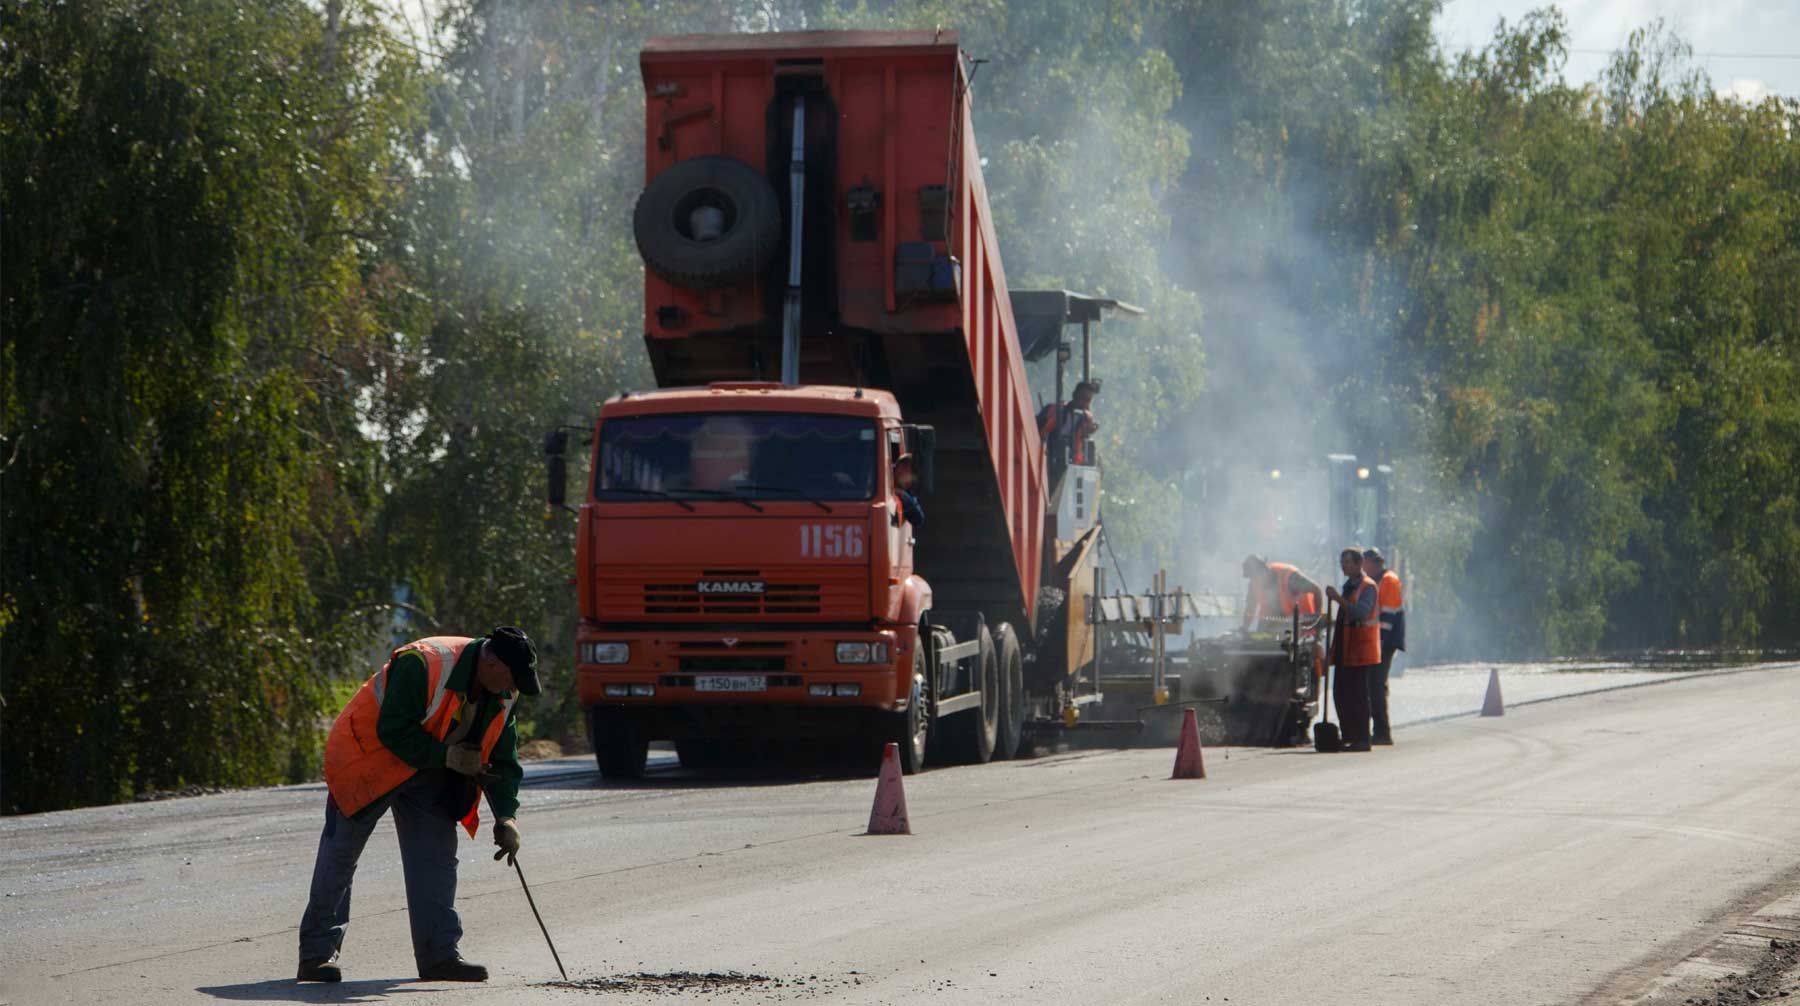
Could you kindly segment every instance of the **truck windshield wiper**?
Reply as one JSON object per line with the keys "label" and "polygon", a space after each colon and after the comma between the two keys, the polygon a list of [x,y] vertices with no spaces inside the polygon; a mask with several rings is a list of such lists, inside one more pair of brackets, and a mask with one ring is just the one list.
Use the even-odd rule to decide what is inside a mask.
{"label": "truck windshield wiper", "polygon": [[834,513],[833,509],[821,501],[806,494],[800,490],[792,487],[755,484],[740,484],[736,488],[759,492],[767,492],[790,493],[828,513]]}
{"label": "truck windshield wiper", "polygon": [[690,503],[665,491],[639,488],[614,487],[602,489],[600,493],[618,493],[650,496],[674,502],[690,512],[696,510]]}
{"label": "truck windshield wiper", "polygon": [[[690,496],[742,503],[757,512],[764,512],[764,508],[752,501],[734,493],[715,489],[682,488],[675,491]],[[675,501],[691,511],[695,509],[681,497],[661,490],[631,489],[616,489],[607,491],[631,492],[652,495]]]}
{"label": "truck windshield wiper", "polygon": [[715,499],[742,503],[757,512],[764,512],[764,508],[749,500],[734,493],[715,489],[684,488],[677,491],[707,499]]}

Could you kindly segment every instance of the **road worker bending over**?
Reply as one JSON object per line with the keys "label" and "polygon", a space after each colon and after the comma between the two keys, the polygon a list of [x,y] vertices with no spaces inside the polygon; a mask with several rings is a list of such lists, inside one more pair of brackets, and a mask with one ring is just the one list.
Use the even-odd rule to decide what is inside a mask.
{"label": "road worker bending over", "polygon": [[1261,618],[1290,617],[1297,610],[1304,615],[1315,615],[1320,609],[1320,588],[1291,564],[1267,561],[1262,556],[1251,554],[1242,563],[1242,575],[1248,579],[1248,588],[1243,608],[1242,629],[1252,630]]}
{"label": "road worker bending over", "polygon": [[299,981],[340,982],[338,958],[349,916],[352,877],[362,850],[379,819],[392,808],[401,853],[414,956],[422,980],[486,981],[487,968],[464,960],[458,949],[463,930],[454,903],[457,878],[456,827],[459,821],[473,838],[479,825],[479,799],[484,788],[496,820],[493,831],[497,860],[517,854],[521,840],[514,820],[522,771],[517,758],[514,707],[517,693],[539,695],[536,651],[524,631],[507,625],[479,638],[444,636],[421,639],[396,649],[385,666],[364,683],[337,718],[327,740],[324,773],[329,793],[308,902],[299,930]]}

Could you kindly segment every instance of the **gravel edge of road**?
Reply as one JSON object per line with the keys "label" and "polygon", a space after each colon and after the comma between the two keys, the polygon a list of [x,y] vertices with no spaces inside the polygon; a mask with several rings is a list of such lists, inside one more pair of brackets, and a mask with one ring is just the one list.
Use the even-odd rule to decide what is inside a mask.
{"label": "gravel edge of road", "polygon": [[1737,898],[1687,936],[1663,945],[1612,975],[1580,1002],[1580,1006],[1726,1006],[1800,996],[1800,863],[1775,879]]}

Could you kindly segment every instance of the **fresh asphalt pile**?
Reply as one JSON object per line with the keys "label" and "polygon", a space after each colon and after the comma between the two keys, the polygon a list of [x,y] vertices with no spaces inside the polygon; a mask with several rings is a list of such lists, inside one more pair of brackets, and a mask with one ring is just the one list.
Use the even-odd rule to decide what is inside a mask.
{"label": "fresh asphalt pile", "polygon": [[597,994],[638,995],[704,995],[711,1001],[719,1001],[719,997],[739,997],[746,992],[759,999],[795,1000],[835,995],[839,990],[863,984],[855,971],[844,977],[811,975],[803,977],[777,977],[733,971],[719,972],[674,971],[662,973],[645,972],[539,983],[536,987]]}

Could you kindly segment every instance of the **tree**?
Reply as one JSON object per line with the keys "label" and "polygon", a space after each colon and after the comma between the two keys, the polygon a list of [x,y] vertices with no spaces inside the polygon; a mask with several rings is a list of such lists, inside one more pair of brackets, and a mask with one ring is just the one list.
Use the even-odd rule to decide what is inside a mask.
{"label": "tree", "polygon": [[411,67],[357,5],[119,2],[7,8],[0,86],[4,88],[4,378],[0,409],[5,434],[3,615],[5,810],[39,809],[120,798],[147,788],[304,778],[313,769],[326,668],[368,630],[335,631],[353,608],[317,600],[309,578],[329,569],[333,544],[357,520],[363,452],[349,374],[338,361],[380,330],[380,280],[370,242],[390,197],[396,138],[409,119]]}

